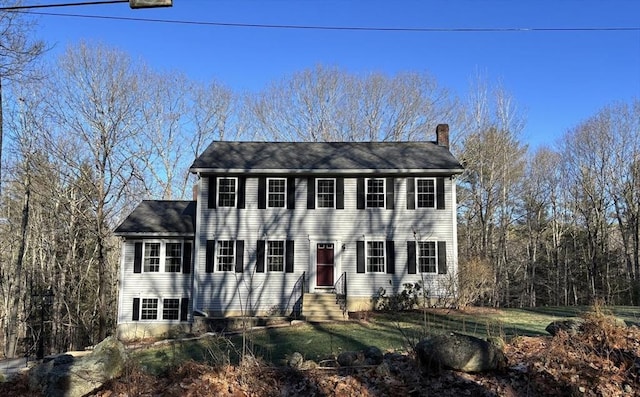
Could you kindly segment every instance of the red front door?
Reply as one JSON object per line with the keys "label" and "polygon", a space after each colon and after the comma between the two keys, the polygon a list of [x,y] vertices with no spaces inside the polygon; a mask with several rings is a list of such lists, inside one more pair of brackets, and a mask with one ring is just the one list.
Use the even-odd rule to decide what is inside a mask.
{"label": "red front door", "polygon": [[321,287],[332,286],[334,285],[334,244],[330,243],[317,243],[317,286]]}

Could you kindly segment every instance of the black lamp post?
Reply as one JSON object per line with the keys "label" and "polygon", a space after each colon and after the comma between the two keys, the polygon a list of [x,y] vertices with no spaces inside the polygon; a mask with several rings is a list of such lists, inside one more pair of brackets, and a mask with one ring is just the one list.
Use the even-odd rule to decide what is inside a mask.
{"label": "black lamp post", "polygon": [[54,295],[52,290],[50,286],[41,296],[42,299],[41,304],[41,318],[39,342],[38,346],[37,355],[37,359],[44,359],[44,346],[45,332],[44,325],[45,321],[46,307],[52,306]]}

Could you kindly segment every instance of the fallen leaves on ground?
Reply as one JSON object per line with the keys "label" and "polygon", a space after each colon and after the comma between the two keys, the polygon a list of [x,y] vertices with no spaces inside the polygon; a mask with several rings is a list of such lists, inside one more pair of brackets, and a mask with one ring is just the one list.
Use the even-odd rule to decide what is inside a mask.
{"label": "fallen leaves on ground", "polygon": [[[93,395],[98,397],[161,396],[227,396],[231,397],[258,396],[380,396],[503,396],[512,397],[546,395],[561,396],[640,396],[640,329],[636,327],[625,327],[606,315],[586,316],[582,332],[576,335],[561,332],[554,337],[515,337],[504,349],[510,366],[503,372],[472,374],[444,370],[438,373],[424,373],[410,354],[386,353],[383,365],[355,368],[328,368],[303,371],[285,367],[273,367],[257,360],[246,360],[243,365],[214,367],[191,361],[185,362],[162,377],[151,376],[135,366],[130,367],[123,376],[108,383]],[[0,386],[0,396],[28,395],[25,376]]]}

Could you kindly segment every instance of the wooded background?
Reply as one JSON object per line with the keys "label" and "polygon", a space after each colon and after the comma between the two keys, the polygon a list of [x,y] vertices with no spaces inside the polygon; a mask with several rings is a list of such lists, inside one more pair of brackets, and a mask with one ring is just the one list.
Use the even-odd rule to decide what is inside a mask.
{"label": "wooded background", "polygon": [[6,357],[77,349],[97,343],[115,330],[119,245],[111,230],[143,199],[190,199],[195,178],[187,172],[192,161],[213,140],[326,141],[381,141],[434,140],[436,124],[449,123],[452,134],[451,150],[465,166],[465,173],[457,178],[459,247],[458,304],[522,307],[542,305],[584,305],[599,301],[606,304],[637,305],[640,301],[640,101],[612,103],[543,147],[528,148],[521,136],[526,120],[515,99],[497,83],[475,75],[468,93],[461,97],[451,93],[426,72],[357,75],[332,67],[322,65],[290,75],[255,93],[238,93],[217,81],[193,81],[178,72],[160,72],[114,48],[82,42],[70,48],[56,60],[43,60],[44,44],[30,39],[29,25],[17,19],[17,14],[0,15],[0,27],[14,29],[11,42],[0,47],[0,77],[2,84],[2,164],[0,200],[0,340]]}

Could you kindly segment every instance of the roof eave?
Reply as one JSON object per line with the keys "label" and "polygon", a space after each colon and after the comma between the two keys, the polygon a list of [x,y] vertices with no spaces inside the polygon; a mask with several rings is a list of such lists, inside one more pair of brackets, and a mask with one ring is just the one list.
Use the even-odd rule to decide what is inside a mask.
{"label": "roof eave", "polygon": [[195,238],[195,233],[169,232],[115,232],[114,235],[121,237],[129,238],[133,239],[152,238]]}
{"label": "roof eave", "polygon": [[432,169],[423,168],[417,169],[252,169],[231,168],[229,169],[199,167],[197,168],[191,168],[190,172],[194,174],[279,174],[283,175],[300,174],[349,174],[366,173],[389,174],[427,174],[450,175],[460,174],[465,170],[462,168],[454,168]]}

